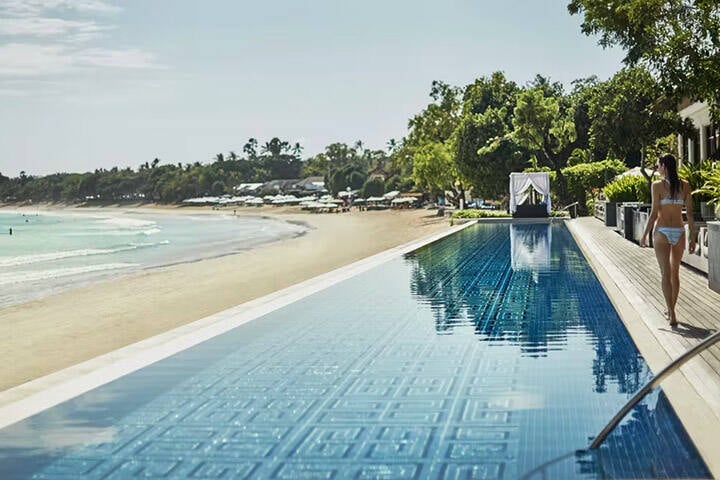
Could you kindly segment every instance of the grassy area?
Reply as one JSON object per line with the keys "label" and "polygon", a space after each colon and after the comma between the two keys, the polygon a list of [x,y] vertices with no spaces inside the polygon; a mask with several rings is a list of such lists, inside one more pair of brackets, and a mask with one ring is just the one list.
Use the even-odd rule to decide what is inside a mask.
{"label": "grassy area", "polygon": [[452,216],[452,218],[457,219],[470,219],[483,218],[506,217],[511,217],[511,215],[505,211],[499,210],[491,210],[469,209],[456,211]]}
{"label": "grassy area", "polygon": [[[488,218],[511,217],[511,214],[503,210],[489,210],[467,209],[465,210],[461,210],[454,213],[451,218],[454,219],[471,219]],[[565,211],[559,211],[553,210],[550,214],[551,217],[567,217],[570,215]]]}

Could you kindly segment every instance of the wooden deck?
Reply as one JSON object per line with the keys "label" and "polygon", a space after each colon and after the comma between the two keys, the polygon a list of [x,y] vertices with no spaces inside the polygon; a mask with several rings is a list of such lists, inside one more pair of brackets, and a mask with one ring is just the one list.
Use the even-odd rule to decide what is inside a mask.
{"label": "wooden deck", "polygon": [[[625,239],[594,217],[584,217],[568,221],[567,225],[590,262],[643,355],[653,371],[657,371],[706,336],[720,329],[720,294],[709,289],[706,276],[686,266],[681,267],[681,288],[676,309],[681,328],[671,329],[666,319],[664,298],[662,294],[660,273],[653,249],[643,248]],[[662,384],[667,395],[697,446],[715,476],[720,477],[717,445],[720,439],[720,344],[716,344],[680,369],[684,389],[675,382],[675,388]],[[713,446],[697,445],[712,440]],[[715,452],[710,460],[706,457],[708,452]],[[699,421],[706,425],[687,425]],[[689,391],[688,384],[696,391]]]}

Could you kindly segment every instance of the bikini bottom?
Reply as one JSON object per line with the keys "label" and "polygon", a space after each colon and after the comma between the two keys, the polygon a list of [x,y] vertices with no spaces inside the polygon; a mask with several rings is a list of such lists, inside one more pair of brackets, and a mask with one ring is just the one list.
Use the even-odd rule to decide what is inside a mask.
{"label": "bikini bottom", "polygon": [[667,239],[669,244],[676,245],[684,234],[686,230],[682,227],[656,227],[655,231],[664,235]]}

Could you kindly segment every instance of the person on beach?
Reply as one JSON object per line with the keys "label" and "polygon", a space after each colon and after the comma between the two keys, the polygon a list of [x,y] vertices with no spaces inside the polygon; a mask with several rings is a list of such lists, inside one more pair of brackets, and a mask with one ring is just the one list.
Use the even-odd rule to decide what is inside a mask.
{"label": "person on beach", "polygon": [[694,223],[691,191],[688,182],[679,178],[677,171],[677,162],[674,156],[669,153],[660,157],[657,162],[656,168],[662,179],[653,182],[651,191],[652,197],[652,207],[648,222],[640,242],[641,247],[647,247],[650,233],[654,228],[653,243],[662,278],[662,289],[667,308],[667,316],[671,327],[676,327],[678,323],[675,311],[680,285],[679,270],[686,242],[682,208],[685,207],[689,230],[688,249],[691,254],[695,249],[695,228]]}

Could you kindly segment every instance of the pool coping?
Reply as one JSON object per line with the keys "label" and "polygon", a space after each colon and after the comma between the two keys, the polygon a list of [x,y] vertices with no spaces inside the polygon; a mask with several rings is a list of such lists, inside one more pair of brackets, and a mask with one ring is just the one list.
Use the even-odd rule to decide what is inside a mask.
{"label": "pool coping", "polygon": [[[656,309],[646,303],[637,288],[601,252],[593,251],[580,226],[572,220],[566,220],[565,224],[600,282],[635,344],[653,373],[657,373],[680,354],[662,345],[658,326],[663,326],[666,322]],[[720,478],[720,457],[717,453],[717,443],[720,430],[720,419],[715,411],[698,390],[703,390],[702,381],[703,371],[691,362],[681,367],[679,371],[664,380],[661,386],[681,422],[713,477]]]}
{"label": "pool coping", "polygon": [[474,221],[452,226],[446,229],[386,250],[282,289],[173,329],[126,346],[0,392],[0,429],[11,425],[80,395],[230,330],[375,267],[467,228],[478,221]]}

